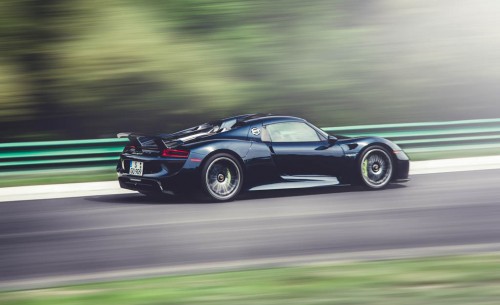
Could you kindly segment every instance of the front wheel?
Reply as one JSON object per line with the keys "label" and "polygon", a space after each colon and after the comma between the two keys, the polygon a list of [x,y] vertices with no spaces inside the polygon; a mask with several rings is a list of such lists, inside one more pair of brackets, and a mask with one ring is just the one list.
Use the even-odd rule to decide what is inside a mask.
{"label": "front wheel", "polygon": [[371,189],[379,189],[385,187],[390,182],[393,172],[393,161],[386,149],[380,146],[371,146],[362,155],[359,161],[359,172],[364,185]]}
{"label": "front wheel", "polygon": [[206,194],[212,199],[216,201],[229,201],[235,198],[241,190],[243,183],[243,173],[242,168],[238,161],[230,154],[220,153],[222,154],[217,154],[209,158],[203,167],[202,176],[202,187]]}

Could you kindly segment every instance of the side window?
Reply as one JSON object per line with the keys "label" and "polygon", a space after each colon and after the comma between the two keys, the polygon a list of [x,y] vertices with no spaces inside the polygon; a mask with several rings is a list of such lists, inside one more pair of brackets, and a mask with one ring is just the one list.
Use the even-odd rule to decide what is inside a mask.
{"label": "side window", "polygon": [[266,128],[272,142],[312,142],[321,141],[316,131],[312,128],[306,124],[301,122],[288,122],[284,123],[269,124]]}

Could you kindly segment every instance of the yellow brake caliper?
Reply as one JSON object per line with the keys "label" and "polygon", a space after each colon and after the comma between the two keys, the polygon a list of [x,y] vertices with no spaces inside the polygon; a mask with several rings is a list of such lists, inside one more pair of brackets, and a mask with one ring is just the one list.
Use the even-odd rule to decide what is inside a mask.
{"label": "yellow brake caliper", "polygon": [[368,165],[368,161],[369,160],[365,159],[362,164],[362,172],[363,176],[368,177],[368,170],[367,172]]}

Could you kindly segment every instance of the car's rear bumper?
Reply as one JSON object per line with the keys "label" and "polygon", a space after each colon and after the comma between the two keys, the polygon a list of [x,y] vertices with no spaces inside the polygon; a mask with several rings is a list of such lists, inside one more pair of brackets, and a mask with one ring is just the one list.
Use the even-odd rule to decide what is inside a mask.
{"label": "car's rear bumper", "polygon": [[[126,154],[122,154],[116,168],[119,183],[122,188],[142,192],[157,192],[168,193],[172,192],[191,191],[196,188],[199,181],[199,167],[200,163],[199,159],[195,159],[180,160],[173,158],[162,158],[136,155]],[[130,174],[130,161],[138,161],[143,163],[143,174],[140,176]]]}
{"label": "car's rear bumper", "polygon": [[198,187],[198,182],[199,180],[193,170],[186,170],[184,169],[171,176],[166,176],[168,175],[154,177],[136,176],[120,172],[118,172],[118,180],[121,188],[142,192],[175,193],[180,192],[191,191]]}
{"label": "car's rear bumper", "polygon": [[119,183],[121,188],[142,192],[158,192],[158,193],[166,191],[163,187],[160,181],[151,179],[122,176],[118,178]]}

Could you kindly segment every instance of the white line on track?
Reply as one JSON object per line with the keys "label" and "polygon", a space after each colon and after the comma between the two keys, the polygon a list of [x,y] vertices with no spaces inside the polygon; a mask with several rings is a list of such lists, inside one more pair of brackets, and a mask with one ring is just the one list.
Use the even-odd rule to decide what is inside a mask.
{"label": "white line on track", "polygon": [[[0,202],[34,200],[64,198],[78,197],[136,193],[134,192],[120,188],[117,181],[78,183],[61,184],[13,187],[0,188]],[[496,169],[500,169],[500,156],[487,156],[485,157],[459,158],[453,159],[445,159],[425,161],[415,161],[411,162],[411,175],[440,173],[481,170]]]}

